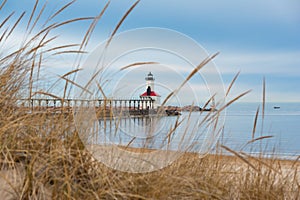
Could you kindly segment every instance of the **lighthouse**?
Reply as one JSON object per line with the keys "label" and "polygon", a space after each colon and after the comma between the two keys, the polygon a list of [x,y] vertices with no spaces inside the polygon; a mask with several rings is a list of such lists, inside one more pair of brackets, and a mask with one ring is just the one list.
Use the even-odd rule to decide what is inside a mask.
{"label": "lighthouse", "polygon": [[[154,91],[154,81],[155,79],[152,73],[150,71],[146,77],[145,76],[146,84],[146,91],[144,93],[140,95],[140,99],[143,100],[153,100],[153,106],[152,106],[155,110],[160,104],[160,95]],[[146,104],[146,108],[148,108],[151,106],[147,105]],[[143,109],[145,109],[144,107]]]}
{"label": "lighthouse", "polygon": [[150,88],[151,89],[149,90],[154,91],[154,80],[155,80],[152,73],[150,71],[149,74],[145,77],[147,88],[147,90],[149,86]]}

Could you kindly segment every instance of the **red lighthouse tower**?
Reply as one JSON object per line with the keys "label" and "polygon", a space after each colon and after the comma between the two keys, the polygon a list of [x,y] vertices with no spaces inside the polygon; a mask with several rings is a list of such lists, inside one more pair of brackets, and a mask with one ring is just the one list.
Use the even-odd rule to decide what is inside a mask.
{"label": "red lighthouse tower", "polygon": [[146,83],[146,92],[145,92],[142,94],[140,96],[141,99],[149,100],[154,100],[153,108],[155,108],[156,109],[160,103],[160,95],[154,91],[154,80],[155,80],[153,75],[150,71],[149,74],[145,77]]}

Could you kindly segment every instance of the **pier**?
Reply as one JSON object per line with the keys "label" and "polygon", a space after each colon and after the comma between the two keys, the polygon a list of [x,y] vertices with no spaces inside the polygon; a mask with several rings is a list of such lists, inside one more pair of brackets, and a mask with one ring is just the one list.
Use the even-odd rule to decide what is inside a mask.
{"label": "pier", "polygon": [[17,101],[18,108],[28,113],[49,113],[47,114],[63,113],[67,114],[72,112],[78,108],[90,108],[94,107],[98,117],[106,117],[111,116],[122,113],[127,114],[138,116],[145,115],[149,115],[149,111],[155,112],[154,105],[154,100],[150,99],[94,99],[90,100],[82,99],[69,99],[47,98],[44,99],[40,98],[30,99],[21,99]]}

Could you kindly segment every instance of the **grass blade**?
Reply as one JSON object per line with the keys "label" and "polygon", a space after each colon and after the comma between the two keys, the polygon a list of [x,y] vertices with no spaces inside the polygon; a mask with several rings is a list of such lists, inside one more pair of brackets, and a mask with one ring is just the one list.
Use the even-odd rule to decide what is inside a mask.
{"label": "grass blade", "polygon": [[73,50],[67,50],[65,51],[60,51],[53,54],[53,55],[68,54],[84,54],[89,53],[87,51]]}
{"label": "grass blade", "polygon": [[228,107],[233,103],[244,96],[250,92],[252,91],[250,90],[247,91],[239,95],[230,101],[225,104],[227,105],[225,105],[219,109],[217,111],[215,115],[211,116],[212,117],[207,120],[210,121],[214,119],[215,119],[216,116],[218,116],[218,114],[224,110],[224,109]]}
{"label": "grass blade", "polygon": [[265,81],[265,76],[263,79],[263,92],[262,107],[262,118],[264,119],[265,112],[265,108],[266,94],[265,95],[266,91],[266,90],[265,86],[266,88]]}
{"label": "grass blade", "polygon": [[104,99],[108,99],[107,98],[99,82],[97,80],[96,84]]}
{"label": "grass blade", "polygon": [[69,82],[73,85],[77,86],[78,87],[84,91],[92,95],[93,93],[86,88],[69,79],[63,76],[61,76],[59,77]]}
{"label": "grass blade", "polygon": [[63,12],[61,11],[63,11],[68,7],[73,4],[76,0],[74,0],[68,3],[64,6],[62,7],[52,15],[51,15],[47,21],[45,22],[47,23],[57,16],[59,14]]}
{"label": "grass blade", "polygon": [[26,29],[27,31],[29,27],[35,13],[39,0],[36,0],[35,4],[32,11],[29,19],[27,25]]}
{"label": "grass blade", "polygon": [[63,78],[70,75],[74,73],[76,73],[81,70],[83,69],[76,69],[74,70],[73,70],[63,75],[62,78]]}
{"label": "grass blade", "polygon": [[220,53],[216,53],[211,56],[210,56],[205,59],[195,68],[194,69],[188,76],[181,84],[178,88],[173,91],[166,97],[161,105],[161,107],[163,107],[169,99],[179,91],[193,76],[203,67],[218,55]]}
{"label": "grass blade", "polygon": [[134,66],[144,65],[153,64],[160,64],[157,62],[135,62],[137,63],[133,63],[128,65],[121,68],[120,71],[121,71]]}
{"label": "grass blade", "polygon": [[253,140],[255,135],[257,123],[259,112],[259,108],[258,106],[256,113],[253,127],[252,134],[252,140]]}
{"label": "grass blade", "polygon": [[118,23],[111,35],[107,42],[106,47],[106,49],[109,45],[112,39],[122,24],[127,17],[131,12],[137,5],[140,1],[141,0],[139,0],[135,2],[129,9],[121,19]]}
{"label": "grass blade", "polygon": [[87,46],[89,40],[98,22],[101,18],[107,9],[110,3],[110,2],[109,0],[101,11],[99,15],[95,17],[93,21],[87,31],[86,34],[85,34],[80,46],[79,50],[82,50],[82,48]]}
{"label": "grass blade", "polygon": [[0,30],[4,24],[13,16],[15,12],[13,11],[9,16],[4,19],[0,25]]}
{"label": "grass blade", "polygon": [[9,33],[7,34],[6,39],[8,39],[8,38],[12,33],[19,23],[24,16],[25,14],[25,12],[23,12],[14,24]]}
{"label": "grass blade", "polygon": [[227,97],[233,85],[238,77],[240,73],[239,71],[235,76],[233,80],[231,82],[228,88],[225,96]]}
{"label": "grass blade", "polygon": [[[33,25],[32,25],[30,30],[29,33],[30,35],[31,33],[35,27],[37,23],[40,19],[47,5],[47,1],[46,1],[43,6],[41,10],[40,10],[38,15],[35,19]],[[29,27],[29,22],[27,26]]]}
{"label": "grass blade", "polygon": [[262,136],[251,140],[246,143],[246,145],[250,144],[251,143],[255,143],[253,142],[265,139],[275,137],[273,136]]}
{"label": "grass blade", "polygon": [[238,158],[244,162],[256,171],[259,172],[259,170],[252,164],[246,159],[238,153],[235,151],[226,146],[222,145],[221,146],[222,148],[233,154]]}
{"label": "grass blade", "polygon": [[0,11],[2,9],[7,1],[8,0],[4,0],[0,6]]}
{"label": "grass blade", "polygon": [[64,21],[58,24],[55,24],[53,27],[54,29],[65,25],[68,24],[76,22],[90,20],[94,19],[94,17],[80,17],[82,18],[77,18]]}
{"label": "grass blade", "polygon": [[49,52],[61,49],[65,49],[66,48],[79,46],[79,44],[69,44],[67,45],[63,45],[54,47],[47,50],[47,52]]}

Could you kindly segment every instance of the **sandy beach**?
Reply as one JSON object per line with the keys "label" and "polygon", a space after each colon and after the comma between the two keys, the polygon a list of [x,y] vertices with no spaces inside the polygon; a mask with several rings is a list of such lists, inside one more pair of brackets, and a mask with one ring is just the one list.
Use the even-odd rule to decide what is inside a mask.
{"label": "sandy beach", "polygon": [[[209,176],[210,173],[218,173],[220,177],[230,179],[234,176],[243,177],[250,173],[255,174],[257,171],[259,174],[270,173],[274,173],[274,184],[278,183],[283,180],[296,180],[299,184],[300,180],[300,162],[298,161],[276,159],[258,158],[245,158],[244,160],[236,156],[222,155],[216,155],[210,154],[202,158],[198,154],[192,153],[184,153],[175,161],[170,165],[156,171],[150,173],[146,173],[142,176],[144,177],[161,174],[167,178],[175,175],[180,177],[183,179],[201,179],[203,171]],[[34,184],[38,184],[39,192],[37,192],[39,199],[51,199],[53,193],[55,193],[55,189],[47,184],[44,185],[38,177],[32,177],[32,183],[28,182],[28,177],[25,179],[27,171],[26,171],[24,163],[18,163],[5,166],[2,162],[2,170],[0,170],[0,193],[1,199],[18,199],[22,194],[22,188],[26,185],[34,183]],[[148,154],[153,152],[156,150],[119,147],[122,151],[127,151],[136,154]],[[199,163],[207,163],[204,165],[210,169],[202,169],[201,172],[192,173],[199,165]],[[178,152],[172,152],[160,151],[159,155],[173,155]],[[118,172],[118,176],[123,176],[127,178],[128,174],[124,172]],[[107,147],[100,147],[104,153],[105,152],[112,148],[105,146]],[[98,167],[103,165],[99,165],[91,170],[101,170]],[[112,173],[116,173],[114,169],[106,169]],[[139,176],[139,174],[134,173],[130,176]],[[33,176],[41,172],[34,171]],[[183,176],[182,172],[190,172],[184,175]],[[35,169],[39,169],[37,162]],[[122,158],[117,161],[122,162]],[[171,170],[172,173],[168,172]]]}

